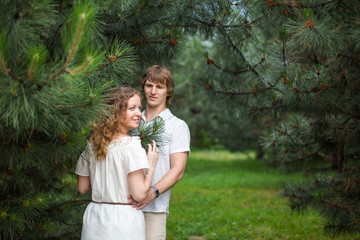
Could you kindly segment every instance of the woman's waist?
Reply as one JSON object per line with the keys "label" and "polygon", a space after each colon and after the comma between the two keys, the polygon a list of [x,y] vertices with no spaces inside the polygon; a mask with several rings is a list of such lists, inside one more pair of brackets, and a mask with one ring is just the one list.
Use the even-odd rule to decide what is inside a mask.
{"label": "woman's waist", "polygon": [[127,196],[129,195],[127,194],[111,194],[104,192],[102,193],[94,191],[92,193],[92,198],[91,200],[96,203],[96,202],[101,203],[127,203],[128,201]]}
{"label": "woman's waist", "polygon": [[98,204],[103,204],[118,205],[133,205],[130,203],[128,203],[124,201],[125,202],[110,201],[96,201],[92,200],[93,203]]}

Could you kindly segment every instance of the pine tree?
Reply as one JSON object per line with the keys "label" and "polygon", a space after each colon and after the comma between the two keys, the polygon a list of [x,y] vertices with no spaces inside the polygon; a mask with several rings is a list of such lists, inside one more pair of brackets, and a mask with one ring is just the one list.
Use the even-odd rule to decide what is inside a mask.
{"label": "pine tree", "polygon": [[191,126],[191,142],[193,148],[224,148],[236,151],[254,149],[258,147],[259,136],[262,132],[256,122],[249,118],[242,118],[238,117],[234,114],[233,109],[225,108],[216,104],[216,99],[209,98],[203,94],[199,94],[199,88],[203,87],[202,82],[207,73],[207,68],[203,66],[204,61],[204,49],[212,50],[213,53],[217,49],[211,49],[211,41],[205,41],[196,36],[192,36],[188,41],[184,43],[184,49],[181,55],[177,55],[171,67],[176,86],[175,99],[170,107],[181,119],[185,119],[187,123]]}
{"label": "pine tree", "polygon": [[109,40],[114,39],[120,39],[125,40],[130,43],[136,50],[139,62],[141,68],[139,72],[141,73],[151,65],[158,64],[169,66],[171,60],[179,50],[179,45],[186,38],[182,30],[177,28],[175,20],[181,12],[179,8],[180,4],[176,1],[166,1],[155,0],[151,1],[147,0],[131,1],[132,0],[124,1],[109,0],[107,1],[98,1],[100,6],[99,13],[100,17],[106,24],[105,34]]}
{"label": "pine tree", "polygon": [[281,120],[281,124],[273,128],[263,137],[264,145],[276,149],[278,160],[284,169],[291,170],[325,171],[329,169],[334,172],[326,172],[323,177],[316,178],[312,184],[286,188],[285,195],[289,197],[293,210],[302,210],[312,207],[320,211],[328,220],[327,229],[341,231],[360,231],[360,205],[359,144],[359,99],[359,63],[360,5],[358,1],[328,0],[319,1],[311,0],[297,1],[281,0],[233,1],[183,1],[182,15],[177,24],[183,26],[189,34],[198,33],[214,42],[215,53],[205,54],[204,68],[207,64],[207,75],[203,77],[203,89],[212,98],[217,97],[221,105],[231,109],[240,116],[270,117]]}
{"label": "pine tree", "polygon": [[107,90],[124,82],[137,68],[134,52],[131,46],[118,39],[108,42],[104,30],[104,23],[100,21],[96,5],[89,3],[61,3],[50,1],[1,1],[0,10],[1,19],[0,30],[0,135],[1,142],[0,153],[2,159],[0,166],[0,213],[1,239],[40,239],[77,238],[81,225],[80,219],[72,217],[79,211],[76,207],[84,202],[75,199],[76,191],[72,196],[63,194],[67,174],[73,173],[77,158],[86,145],[86,141],[91,130],[91,123],[102,110],[103,97]]}
{"label": "pine tree", "polygon": [[[115,0],[103,1],[53,1],[49,0],[15,1],[2,0],[0,7],[1,20],[0,27],[0,94],[0,105],[1,117],[0,136],[2,143],[0,150],[4,160],[1,164],[1,219],[1,238],[10,239],[39,239],[43,238],[60,239],[78,238],[81,227],[81,217],[89,197],[79,198],[73,185],[74,168],[80,152],[85,148],[86,142],[91,132],[91,123],[102,110],[103,97],[110,88],[129,82],[137,71],[141,72],[150,65],[157,64],[167,65],[179,50],[179,44],[183,39],[183,32],[175,27],[175,20],[179,13],[178,1],[119,1]],[[144,129],[142,133],[146,135],[149,129]],[[161,129],[161,124],[155,126]]]}

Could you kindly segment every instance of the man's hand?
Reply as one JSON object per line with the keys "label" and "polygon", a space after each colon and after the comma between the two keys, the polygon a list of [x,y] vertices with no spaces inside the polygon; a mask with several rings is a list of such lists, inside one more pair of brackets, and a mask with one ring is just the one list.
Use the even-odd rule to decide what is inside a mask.
{"label": "man's hand", "polygon": [[140,210],[147,206],[156,196],[153,189],[151,188],[148,192],[147,196],[145,198],[142,202],[137,202],[133,199],[131,195],[128,196],[128,203],[131,203],[133,208],[135,208],[135,206],[137,210]]}
{"label": "man's hand", "polygon": [[134,205],[138,203],[137,201],[133,199],[132,195],[128,195],[127,197],[128,201],[129,204]]}

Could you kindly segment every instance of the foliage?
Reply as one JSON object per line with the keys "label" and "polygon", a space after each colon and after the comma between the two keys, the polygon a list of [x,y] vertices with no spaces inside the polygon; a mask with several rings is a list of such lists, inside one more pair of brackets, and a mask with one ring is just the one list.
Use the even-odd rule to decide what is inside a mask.
{"label": "foliage", "polygon": [[[359,169],[359,110],[359,50],[357,37],[360,31],[359,19],[360,5],[358,1],[331,0],[327,1],[290,1],[284,0],[270,1],[184,1],[181,23],[188,33],[197,33],[206,38],[212,38],[214,51],[204,52],[203,65],[207,72],[202,78],[202,86],[209,98],[217,98],[220,105],[233,110],[240,116],[250,116],[281,121],[277,126],[271,128],[262,140],[264,145],[275,149],[281,166],[287,170],[301,169],[316,171],[332,170],[341,173],[344,167]],[[329,208],[326,203],[312,197],[310,205],[303,201],[297,201],[294,206],[300,210],[305,209],[309,206],[317,207],[321,204],[320,212],[328,217],[330,229],[341,231],[359,231],[359,191],[354,191],[353,195],[345,195],[343,190],[346,207]],[[324,199],[330,202],[336,201],[334,185],[329,184],[327,188],[320,188],[316,190],[323,191]],[[348,185],[344,173],[338,175],[338,182],[344,190]],[[354,171],[349,181],[354,182],[359,178],[358,171]],[[302,193],[295,188],[289,188],[296,197]],[[342,218],[340,222],[332,218],[339,212],[343,213],[336,215]],[[334,222],[339,225],[334,227]]]}
{"label": "foliage", "polygon": [[239,116],[236,109],[219,106],[217,100],[213,98],[209,98],[200,92],[201,84],[199,84],[207,74],[207,69],[202,65],[203,59],[204,49],[211,48],[211,42],[202,40],[199,36],[191,36],[186,43],[184,51],[174,59],[171,67],[175,81],[176,90],[174,101],[170,107],[176,114],[179,117],[188,123],[191,130],[192,137],[191,139],[192,147],[199,148],[224,148],[232,150],[241,150],[256,149],[258,144],[259,136],[261,133],[261,128],[257,121],[253,119]]}
{"label": "foliage", "polygon": [[113,87],[128,82],[138,68],[157,63],[166,65],[179,49],[179,44],[183,38],[182,32],[170,26],[178,14],[177,1],[81,1],[21,0],[19,1],[0,1],[0,13],[3,19],[0,23],[0,110],[1,114],[0,137],[3,144],[0,149],[1,154],[5,160],[1,162],[1,238],[12,239],[19,237],[26,239],[56,238],[72,238],[79,231],[80,219],[71,215],[76,211],[76,206],[85,202],[71,199],[62,194],[65,182],[61,182],[65,173],[72,173],[79,153],[84,149],[87,138],[91,132],[90,124],[101,110],[104,93]]}
{"label": "foliage", "polygon": [[[284,196],[286,196],[290,199],[292,209],[302,210],[306,207],[311,207],[316,209],[321,213],[329,218],[329,223],[326,227],[331,229],[338,230],[347,229],[351,232],[359,232],[358,221],[359,211],[358,198],[360,181],[357,177],[359,174],[359,168],[350,168],[342,170],[342,173],[331,177],[327,176],[326,177],[322,176],[310,183],[299,185],[289,185],[284,192]],[[344,221],[344,219],[350,219],[353,221]],[[327,210],[332,207],[332,211]],[[329,200],[329,195],[331,196],[331,200]]]}
{"label": "foliage", "polygon": [[[102,23],[97,17],[95,5],[89,2],[78,3],[61,8],[51,1],[1,1],[0,10],[2,18],[0,26],[0,138],[2,143],[0,149],[2,160],[0,166],[0,211],[1,239],[36,239],[49,238],[54,239],[63,238],[70,239],[79,229],[81,222],[73,219],[72,215],[81,201],[74,201],[62,193],[64,187],[63,176],[73,171],[78,155],[85,147],[87,138],[91,130],[90,124],[102,110],[103,97],[107,90],[115,86],[109,75],[118,72],[123,75],[117,79],[118,83],[122,82],[137,68],[132,48],[126,43],[119,41],[109,46],[103,42]],[[108,59],[116,52],[116,64]],[[120,67],[127,70],[114,70]]]}
{"label": "foliage", "polygon": [[165,141],[169,141],[166,136],[164,136],[165,127],[165,123],[162,118],[157,116],[154,119],[151,123],[145,123],[143,119],[141,119],[139,127],[135,129],[131,129],[130,134],[130,135],[135,136],[139,136],[141,140],[141,144],[144,149],[148,149],[148,144],[152,144],[153,139],[155,141],[157,146],[160,150],[161,152],[161,147],[167,142]]}
{"label": "foliage", "polygon": [[178,1],[161,1],[157,0],[153,1],[146,0],[134,1],[123,1],[110,0],[106,1],[97,1],[99,5],[99,16],[106,24],[106,28],[103,33],[110,39],[119,38],[127,42],[132,44],[136,51],[141,69],[147,68],[150,65],[158,64],[167,65],[169,62],[179,50],[179,44],[183,38],[183,33],[171,26],[174,24],[174,19],[178,14]]}

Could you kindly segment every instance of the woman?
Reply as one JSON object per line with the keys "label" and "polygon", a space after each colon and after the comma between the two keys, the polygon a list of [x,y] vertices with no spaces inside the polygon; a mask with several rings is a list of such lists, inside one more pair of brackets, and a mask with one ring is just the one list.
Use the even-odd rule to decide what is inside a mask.
{"label": "woman", "polygon": [[84,214],[81,239],[93,239],[110,240],[118,239],[145,240],[145,226],[143,212],[131,207],[126,197],[131,194],[135,200],[139,202],[144,199],[151,188],[151,182],[155,166],[158,160],[158,150],[154,141],[152,145],[148,144],[148,153],[142,148],[139,137],[131,137],[128,133],[131,128],[138,128],[141,117],[141,104],[140,93],[135,89],[128,87],[121,87],[111,91],[107,103],[110,114],[102,116],[94,125],[94,130],[87,148],[82,154],[77,163],[76,172],[78,176],[78,190],[83,195],[92,189],[92,201],[87,207]]}

